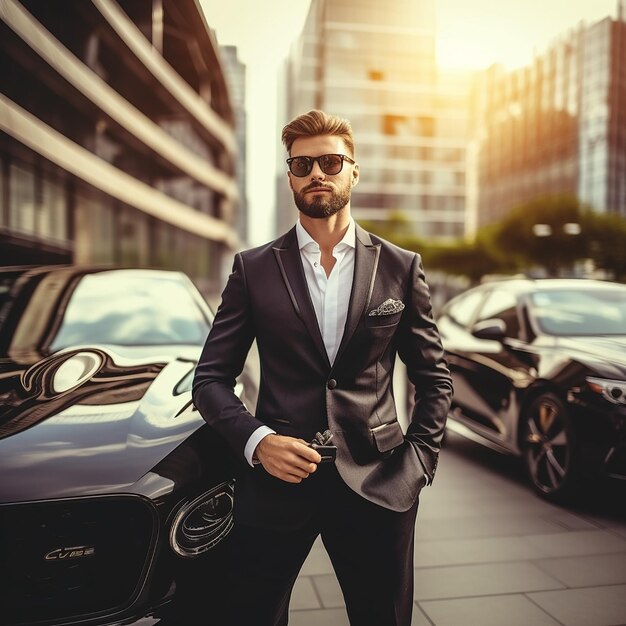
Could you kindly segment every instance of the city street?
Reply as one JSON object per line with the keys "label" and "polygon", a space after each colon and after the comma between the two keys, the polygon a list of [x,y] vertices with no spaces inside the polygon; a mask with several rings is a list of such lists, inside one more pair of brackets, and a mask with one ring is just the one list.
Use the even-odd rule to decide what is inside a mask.
{"label": "city street", "polygon": [[[624,626],[626,621],[626,484],[614,484],[593,493],[584,504],[564,509],[541,501],[526,484],[520,462],[515,458],[502,456],[451,433],[443,451],[434,485],[422,492],[416,530],[415,565],[415,605],[413,625],[418,626]],[[340,590],[325,550],[318,540],[303,568],[292,596],[290,626],[348,626]]]}

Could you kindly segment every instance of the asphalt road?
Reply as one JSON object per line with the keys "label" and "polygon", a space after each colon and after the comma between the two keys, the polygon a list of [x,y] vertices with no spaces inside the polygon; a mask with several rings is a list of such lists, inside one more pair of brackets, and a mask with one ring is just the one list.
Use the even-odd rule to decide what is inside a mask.
{"label": "asphalt road", "polygon": [[[435,484],[422,492],[416,528],[414,626],[626,626],[626,483],[616,483],[592,487],[579,505],[564,507],[549,504],[537,497],[526,483],[520,460],[500,455],[450,432],[439,463]],[[342,595],[323,545],[318,540],[302,570],[292,596],[290,626],[348,626]]]}

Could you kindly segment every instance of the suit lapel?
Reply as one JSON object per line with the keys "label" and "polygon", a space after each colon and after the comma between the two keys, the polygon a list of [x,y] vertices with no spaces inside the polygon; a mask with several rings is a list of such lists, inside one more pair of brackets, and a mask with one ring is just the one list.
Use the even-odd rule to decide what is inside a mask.
{"label": "suit lapel", "polygon": [[337,364],[364,314],[371,298],[380,254],[380,244],[373,244],[368,233],[356,223],[355,258],[355,264],[353,282],[345,329],[334,363]]}
{"label": "suit lapel", "polygon": [[326,365],[330,368],[330,364],[321,333],[304,274],[300,252],[298,245],[295,226],[277,244],[273,249],[279,268],[295,310],[304,323]]}

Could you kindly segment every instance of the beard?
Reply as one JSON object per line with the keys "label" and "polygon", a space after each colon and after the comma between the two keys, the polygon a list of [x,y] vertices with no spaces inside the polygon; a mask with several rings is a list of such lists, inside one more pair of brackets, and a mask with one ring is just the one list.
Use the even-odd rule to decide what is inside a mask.
{"label": "beard", "polygon": [[[294,201],[299,211],[308,217],[316,219],[321,219],[333,216],[346,206],[350,200],[351,194],[351,188],[350,184],[336,190],[319,183],[312,183],[304,188],[299,192],[293,191]],[[326,194],[319,196],[315,196],[310,201],[306,196],[308,191],[317,187],[330,189],[330,198]]]}

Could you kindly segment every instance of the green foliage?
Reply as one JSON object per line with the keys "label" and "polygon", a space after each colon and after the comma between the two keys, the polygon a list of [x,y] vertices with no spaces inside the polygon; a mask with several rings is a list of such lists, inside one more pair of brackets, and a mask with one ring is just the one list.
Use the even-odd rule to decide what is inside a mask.
{"label": "green foliage", "polygon": [[476,283],[484,274],[499,272],[499,261],[489,253],[488,249],[473,243],[460,241],[456,244],[444,245],[431,245],[422,250],[422,256],[426,267],[443,271],[449,274],[464,275]]}
{"label": "green foliage", "polygon": [[[550,275],[556,275],[560,269],[570,267],[578,260],[588,257],[589,236],[582,224],[584,212],[576,198],[569,196],[554,196],[535,199],[512,210],[494,229],[494,242],[500,250],[510,255],[519,266],[539,265],[544,267]],[[580,226],[580,235],[568,234],[566,230],[568,225],[576,224]],[[546,236],[540,236],[536,233],[540,228],[546,231]]]}
{"label": "green foliage", "polygon": [[603,214],[589,213],[586,217],[583,227],[589,234],[589,257],[593,259],[596,266],[613,274],[616,279],[626,281],[626,219],[614,214]]}
{"label": "green foliage", "polygon": [[[499,249],[512,255],[521,267],[543,266],[549,275],[557,275],[561,271],[572,267],[576,261],[591,259],[596,267],[605,270],[619,280],[626,278],[626,219],[618,215],[598,213],[583,205],[573,196],[553,196],[536,199],[513,210],[494,230],[494,242]],[[537,225],[548,226],[549,236],[537,236],[533,229]],[[580,232],[571,235],[572,225],[578,226]]]}
{"label": "green foliage", "polygon": [[441,270],[450,274],[467,276],[474,282],[486,274],[512,273],[542,266],[550,276],[571,268],[578,261],[591,259],[596,267],[606,271],[618,280],[626,280],[626,218],[613,214],[599,214],[584,206],[574,197],[561,195],[538,198],[515,208],[500,222],[479,230],[473,243],[462,239],[446,244],[427,243],[410,233],[409,222],[405,215],[398,211],[392,213],[386,222],[362,222],[363,227],[404,248],[420,252],[427,268]]}
{"label": "green foliage", "polygon": [[360,220],[360,225],[367,230],[405,249],[420,252],[425,248],[424,242],[410,232],[409,219],[400,211],[391,211],[387,220],[383,222],[379,221],[374,221]]}

